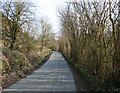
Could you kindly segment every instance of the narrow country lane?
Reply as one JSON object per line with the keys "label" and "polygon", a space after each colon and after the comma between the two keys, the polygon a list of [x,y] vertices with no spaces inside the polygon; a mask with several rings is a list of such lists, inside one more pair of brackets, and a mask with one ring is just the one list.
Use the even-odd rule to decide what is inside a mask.
{"label": "narrow country lane", "polygon": [[62,55],[58,52],[53,52],[50,58],[44,65],[27,77],[22,79],[15,84],[8,88],[3,91],[76,91],[76,87],[74,81],[72,73],[67,63]]}

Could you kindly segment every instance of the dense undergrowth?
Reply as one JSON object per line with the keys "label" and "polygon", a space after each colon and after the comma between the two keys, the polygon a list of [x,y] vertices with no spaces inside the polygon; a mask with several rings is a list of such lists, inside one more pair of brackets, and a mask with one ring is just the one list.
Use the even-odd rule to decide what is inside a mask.
{"label": "dense undergrowth", "polygon": [[42,61],[45,57],[47,55],[51,53],[51,50],[49,49],[45,49],[41,52],[31,53],[32,54],[28,53],[23,53],[16,50],[2,49],[2,58],[1,56],[2,60],[2,87],[3,89],[9,86],[14,83],[15,83],[16,80],[20,80],[19,79],[24,77],[38,66]]}
{"label": "dense undergrowth", "polygon": [[72,64],[72,65],[74,68],[74,70],[75,68],[80,76],[81,74],[84,79],[86,83],[92,92],[93,91],[120,91],[119,85],[117,86],[112,86],[115,85],[111,82],[110,81],[110,80],[103,81],[101,78],[96,77],[96,75],[94,73],[83,66],[82,66],[69,57],[67,54],[62,53],[66,60],[71,64]]}
{"label": "dense undergrowth", "polygon": [[[120,16],[118,12],[120,12],[118,9],[118,4],[120,4],[117,0],[109,0],[109,4],[107,1],[99,2],[90,2],[88,1],[84,2],[84,0],[80,1],[76,2],[72,2],[66,5],[64,9],[60,11],[61,29],[61,35],[59,39],[59,51],[65,54],[69,55],[73,62],[72,62],[75,68],[85,77],[87,81],[91,82],[92,83],[88,84],[93,86],[93,90],[100,91],[119,91],[120,89],[120,26],[118,16]],[[116,10],[116,14],[114,11],[111,10]]]}

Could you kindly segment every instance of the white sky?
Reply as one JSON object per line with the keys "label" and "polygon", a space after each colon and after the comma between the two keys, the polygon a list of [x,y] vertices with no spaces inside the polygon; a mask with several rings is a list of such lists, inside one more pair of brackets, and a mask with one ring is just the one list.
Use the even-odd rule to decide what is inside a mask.
{"label": "white sky", "polygon": [[59,22],[58,15],[59,17],[58,13],[58,9],[63,8],[61,7],[65,6],[66,3],[64,2],[69,1],[71,0],[32,0],[34,4],[35,3],[37,7],[35,10],[36,15],[39,19],[39,17],[42,18],[40,17],[47,19],[48,19],[49,22],[52,26],[53,32],[58,33],[59,33]]}

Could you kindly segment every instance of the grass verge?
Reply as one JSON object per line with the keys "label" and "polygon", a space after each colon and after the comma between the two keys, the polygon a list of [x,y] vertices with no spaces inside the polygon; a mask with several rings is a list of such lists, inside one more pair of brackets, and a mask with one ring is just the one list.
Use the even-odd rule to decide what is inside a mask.
{"label": "grass verge", "polygon": [[7,49],[3,49],[2,52],[3,56],[2,54],[2,89],[4,89],[10,86],[20,80],[20,79],[25,77],[29,75],[34,71],[42,66],[49,58],[52,53],[49,49],[43,50],[43,51],[38,53],[38,52],[34,54],[26,54],[13,50],[15,51]]}

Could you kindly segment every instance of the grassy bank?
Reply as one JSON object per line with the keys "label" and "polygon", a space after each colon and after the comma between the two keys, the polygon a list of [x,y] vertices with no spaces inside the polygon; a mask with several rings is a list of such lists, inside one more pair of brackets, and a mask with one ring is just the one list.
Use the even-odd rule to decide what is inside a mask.
{"label": "grassy bank", "polygon": [[2,49],[2,87],[3,89],[8,87],[13,84],[21,78],[25,77],[29,74],[33,72],[40,64],[43,64],[43,59],[45,59],[47,55],[51,53],[51,50],[49,49],[44,49],[44,50],[40,52],[38,51],[35,53],[23,53],[16,50],[12,51],[14,50],[5,49]]}

